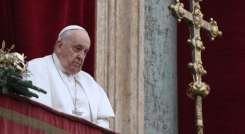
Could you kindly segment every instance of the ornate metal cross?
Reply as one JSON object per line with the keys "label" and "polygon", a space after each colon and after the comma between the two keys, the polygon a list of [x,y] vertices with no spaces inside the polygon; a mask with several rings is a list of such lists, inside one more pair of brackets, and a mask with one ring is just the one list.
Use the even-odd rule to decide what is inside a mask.
{"label": "ornate metal cross", "polygon": [[187,91],[187,95],[195,100],[196,116],[196,118],[197,134],[203,134],[203,127],[204,127],[203,123],[202,108],[202,99],[209,94],[210,89],[209,85],[202,81],[202,76],[207,73],[202,64],[201,53],[201,51],[205,49],[205,48],[201,39],[200,32],[201,29],[204,29],[208,31],[211,38],[213,40],[217,37],[222,35],[222,33],[218,28],[216,21],[214,21],[211,17],[210,22],[203,20],[203,14],[202,14],[199,2],[203,1],[201,0],[191,0],[190,4],[191,8],[191,12],[187,11],[184,7],[183,3],[180,3],[179,0],[176,0],[176,4],[173,4],[169,6],[170,9],[177,18],[179,22],[183,19],[187,21],[190,26],[190,35],[188,41],[187,41],[190,45],[192,49],[192,62],[187,65],[190,69],[193,77],[193,82],[189,83],[189,87]]}

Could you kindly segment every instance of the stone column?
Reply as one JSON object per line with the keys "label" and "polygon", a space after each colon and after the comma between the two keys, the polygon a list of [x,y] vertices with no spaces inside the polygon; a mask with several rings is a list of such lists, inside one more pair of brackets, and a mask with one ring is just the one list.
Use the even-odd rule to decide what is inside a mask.
{"label": "stone column", "polygon": [[177,73],[176,69],[177,64],[176,29],[176,21],[169,11],[168,6],[175,1],[173,0],[145,0],[145,28],[144,51],[145,56],[144,61],[144,80],[145,96],[144,100],[145,104],[144,116],[145,120],[145,134],[177,134]]}
{"label": "stone column", "polygon": [[97,0],[97,8],[96,47],[96,51],[95,76],[98,82],[106,89],[116,115],[115,119],[111,121],[111,128],[124,134],[144,134],[144,79],[143,75],[144,63],[144,56],[143,58],[144,51],[143,47],[144,37],[144,5],[143,0]]}

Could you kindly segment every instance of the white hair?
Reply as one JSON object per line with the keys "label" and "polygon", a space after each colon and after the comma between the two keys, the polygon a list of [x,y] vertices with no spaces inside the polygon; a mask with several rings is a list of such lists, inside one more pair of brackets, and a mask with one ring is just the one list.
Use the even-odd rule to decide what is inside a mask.
{"label": "white hair", "polygon": [[58,39],[56,40],[60,41],[67,32],[68,31],[75,30],[79,30],[84,32],[88,32],[82,27],[77,25],[70,25],[65,27],[60,31],[60,33],[58,35]]}

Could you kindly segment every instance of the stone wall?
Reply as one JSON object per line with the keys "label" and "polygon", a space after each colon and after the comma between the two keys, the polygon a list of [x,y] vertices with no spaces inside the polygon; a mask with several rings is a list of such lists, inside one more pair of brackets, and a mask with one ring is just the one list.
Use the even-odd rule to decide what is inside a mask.
{"label": "stone wall", "polygon": [[145,23],[144,56],[145,54],[144,61],[144,78],[145,98],[144,96],[145,108],[144,112],[145,118],[145,134],[177,134],[177,69],[177,57],[176,34],[176,21],[173,17],[169,11],[168,6],[175,1],[173,0],[145,0]]}
{"label": "stone wall", "polygon": [[107,91],[110,100],[113,106],[116,115],[115,119],[111,121],[111,128],[124,134],[144,134],[144,81],[143,72],[144,66],[143,47],[144,23],[143,10],[143,0],[97,0],[97,24],[96,55],[95,76],[97,80]]}
{"label": "stone wall", "polygon": [[175,0],[97,0],[96,45],[96,53],[95,76],[98,82],[106,89],[116,115],[115,119],[111,121],[111,128],[124,134],[177,134],[177,90],[176,65],[177,61],[176,56],[176,22],[168,10],[168,5]]}

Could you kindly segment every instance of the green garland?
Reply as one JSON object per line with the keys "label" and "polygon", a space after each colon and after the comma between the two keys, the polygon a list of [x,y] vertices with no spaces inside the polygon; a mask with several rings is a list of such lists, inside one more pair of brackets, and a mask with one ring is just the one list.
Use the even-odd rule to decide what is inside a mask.
{"label": "green garland", "polygon": [[20,54],[15,52],[11,53],[9,52],[14,48],[12,47],[6,51],[5,50],[5,43],[3,40],[2,47],[0,50],[0,93],[5,94],[14,94],[29,97],[34,97],[38,98],[38,95],[30,90],[33,90],[46,94],[46,91],[43,90],[38,87],[34,86],[31,81],[25,80],[23,79],[23,75],[27,75],[26,64],[25,66],[24,57],[23,53],[21,56]]}
{"label": "green garland", "polygon": [[0,71],[0,89],[1,93],[15,94],[24,96],[29,97],[34,97],[38,98],[38,95],[30,91],[30,89],[32,89],[36,91],[41,92],[46,94],[46,91],[43,90],[33,85],[32,82],[27,80],[23,80],[21,76],[17,73],[16,73],[14,69],[10,68],[2,68],[1,66]]}

